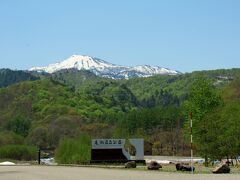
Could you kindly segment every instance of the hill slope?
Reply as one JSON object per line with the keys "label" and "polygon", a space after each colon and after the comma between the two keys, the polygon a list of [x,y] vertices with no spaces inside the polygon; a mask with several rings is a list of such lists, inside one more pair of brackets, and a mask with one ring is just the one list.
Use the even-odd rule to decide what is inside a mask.
{"label": "hill slope", "polygon": [[[8,134],[13,131],[9,128],[9,123],[20,117],[23,121],[27,119],[31,121],[31,126],[24,140],[25,142],[39,146],[48,147],[56,147],[60,139],[67,137],[75,137],[84,132],[89,134],[93,137],[130,137],[128,136],[153,138],[153,142],[158,140],[165,141],[167,145],[172,140],[172,137],[179,138],[179,143],[182,142],[181,135],[181,128],[183,124],[184,118],[181,111],[181,105],[188,97],[189,88],[196,78],[203,75],[211,79],[218,88],[224,87],[239,75],[240,69],[208,71],[197,72],[173,76],[165,75],[161,75],[145,78],[135,78],[128,80],[115,80],[107,78],[101,78],[89,71],[81,71],[73,69],[59,71],[46,76],[42,75],[40,80],[19,82],[4,88],[0,88],[0,129],[4,134]],[[0,135],[0,146],[2,144]],[[162,137],[161,133],[164,133]]]}
{"label": "hill slope", "polygon": [[27,81],[30,80],[30,81],[39,79],[39,78],[26,71],[15,71],[8,69],[0,69],[0,88],[2,87],[6,87],[13,84],[23,81]]}

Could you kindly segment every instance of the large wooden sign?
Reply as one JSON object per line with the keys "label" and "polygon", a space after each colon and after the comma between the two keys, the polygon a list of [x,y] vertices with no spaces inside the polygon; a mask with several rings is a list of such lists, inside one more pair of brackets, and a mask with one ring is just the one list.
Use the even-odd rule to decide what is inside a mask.
{"label": "large wooden sign", "polygon": [[126,148],[125,150],[125,146],[126,140],[124,139],[92,139],[92,143],[91,158],[92,162],[113,161],[120,161],[124,162],[132,160],[140,161],[144,161],[144,140],[142,139],[129,139],[129,143],[135,148],[136,152],[135,156],[134,157],[130,156],[130,154]]}

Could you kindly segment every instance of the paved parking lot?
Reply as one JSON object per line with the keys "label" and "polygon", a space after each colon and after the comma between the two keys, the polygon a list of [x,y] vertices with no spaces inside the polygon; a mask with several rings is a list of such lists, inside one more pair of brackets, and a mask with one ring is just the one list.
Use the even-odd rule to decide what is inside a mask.
{"label": "paved parking lot", "polygon": [[196,180],[228,180],[240,180],[240,174],[225,174],[221,175],[211,174],[194,174],[194,175],[182,173],[174,173],[146,171],[136,170],[114,169],[95,168],[89,167],[90,168],[84,167],[73,167],[51,166],[0,166],[0,180],[162,180],[189,180],[187,179]]}

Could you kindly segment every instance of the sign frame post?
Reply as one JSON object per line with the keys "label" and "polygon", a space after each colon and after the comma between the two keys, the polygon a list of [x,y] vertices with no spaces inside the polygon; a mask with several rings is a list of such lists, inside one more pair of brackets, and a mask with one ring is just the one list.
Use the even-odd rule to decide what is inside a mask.
{"label": "sign frame post", "polygon": [[192,118],[192,112],[189,113],[190,123],[190,141],[191,155],[191,173],[193,174],[194,173],[193,162],[193,140],[192,129],[193,125]]}

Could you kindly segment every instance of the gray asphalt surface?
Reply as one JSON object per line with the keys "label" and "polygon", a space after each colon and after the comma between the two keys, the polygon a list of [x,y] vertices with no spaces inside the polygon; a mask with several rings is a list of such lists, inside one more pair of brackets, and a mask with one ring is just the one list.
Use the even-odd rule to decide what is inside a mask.
{"label": "gray asphalt surface", "polygon": [[94,168],[78,167],[72,167],[50,166],[0,166],[0,180],[189,180],[187,179],[194,180],[226,180],[240,180],[240,174],[225,174],[221,175],[211,174],[198,174],[190,175],[192,174],[173,173],[146,171],[135,170],[115,169]]}

